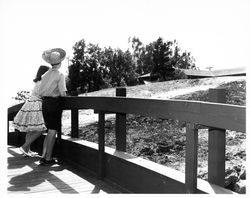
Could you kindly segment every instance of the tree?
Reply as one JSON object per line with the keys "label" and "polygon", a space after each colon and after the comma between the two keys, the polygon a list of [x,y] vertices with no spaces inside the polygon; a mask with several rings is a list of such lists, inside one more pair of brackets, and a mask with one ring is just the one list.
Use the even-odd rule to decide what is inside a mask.
{"label": "tree", "polygon": [[156,41],[149,43],[145,47],[139,38],[133,37],[130,41],[132,46],[133,54],[136,64],[136,71],[139,75],[150,73],[151,76],[158,77],[158,80],[162,81],[167,80],[179,78],[185,78],[185,74],[180,71],[174,71],[180,69],[197,69],[194,63],[194,59],[189,52],[182,52],[176,41],[177,40],[164,42],[160,36]]}
{"label": "tree", "polygon": [[72,61],[72,65],[69,69],[69,85],[75,89],[79,87],[81,92],[88,92],[95,91],[107,87],[114,86],[134,85],[138,83],[138,75],[135,71],[135,66],[132,55],[128,50],[124,52],[120,48],[113,50],[111,47],[102,49],[98,45],[89,43],[91,44],[86,45],[84,40],[81,40],[74,45],[74,56]]}
{"label": "tree", "polygon": [[104,83],[103,76],[103,75],[107,73],[103,70],[106,68],[101,65],[102,60],[103,52],[101,48],[97,45],[89,43],[87,46],[84,39],[82,39],[73,46],[74,53],[73,51],[74,56],[72,60],[72,64],[70,68],[69,69],[69,84],[73,88],[70,88],[74,90],[76,89],[80,89],[80,92],[89,92],[99,90]]}
{"label": "tree", "polygon": [[103,83],[102,88],[108,88],[112,87],[111,76],[110,68],[111,68],[113,64],[114,50],[110,47],[106,48],[106,46],[103,50],[101,61],[101,64],[103,68],[102,73],[104,84]]}
{"label": "tree", "polygon": [[113,52],[113,56],[111,60],[112,60],[110,66],[109,64],[109,69],[111,81],[112,86],[114,87],[119,86],[117,87],[128,85],[128,86],[137,84],[138,82],[138,75],[135,71],[135,64],[133,60],[132,54],[128,50],[124,52],[120,49],[115,49]]}
{"label": "tree", "polygon": [[84,78],[80,73],[82,70],[84,62],[84,57],[86,45],[84,39],[83,39],[78,42],[77,41],[73,47],[73,59],[71,60],[72,64],[72,65],[69,66],[68,71],[69,71],[68,78],[68,84],[67,82],[69,94],[71,94],[76,93],[79,86],[80,84],[80,89],[83,90],[85,86],[86,85],[82,84]]}
{"label": "tree", "polygon": [[163,42],[163,40],[162,38],[158,38],[157,41],[153,42],[153,67],[152,74],[159,76],[160,80],[163,81],[167,80],[168,78],[173,76],[174,68],[173,69],[172,58],[172,48],[173,42],[169,41],[167,43]]}
{"label": "tree", "polygon": [[123,77],[127,85],[130,86],[138,84],[138,78],[139,76],[136,72],[136,66],[131,53],[129,50],[128,50],[123,53],[124,64],[124,68]]}
{"label": "tree", "polygon": [[115,49],[114,52],[112,60],[112,63],[109,68],[110,73],[111,81],[112,86],[116,87],[117,86],[121,86],[121,82],[123,77],[124,69],[124,65],[123,54],[122,50],[119,49]]}
{"label": "tree", "polygon": [[151,44],[144,46],[140,39],[136,37],[133,37],[131,41],[131,45],[133,52],[132,56],[135,63],[135,72],[140,75],[144,74],[149,73],[152,71],[153,67],[153,57],[152,59],[153,48],[152,44]]}
{"label": "tree", "polygon": [[175,40],[174,42],[174,52],[173,61],[172,61],[175,68],[184,69],[197,69],[195,65],[195,59],[192,57],[190,52],[181,52],[180,47],[179,49],[178,44]]}
{"label": "tree", "polygon": [[76,64],[75,66],[74,64],[68,67],[68,77],[66,78],[66,82],[68,93],[71,95],[75,95],[77,92],[77,90],[79,82],[79,69]]}
{"label": "tree", "polygon": [[170,41],[164,42],[162,38],[160,37],[155,41],[145,45],[141,42],[139,38],[134,37],[129,41],[132,46],[132,53],[128,50],[124,52],[120,48],[112,49],[111,47],[102,49],[96,44],[91,44],[86,45],[84,38],[74,44],[73,49],[74,58],[71,60],[72,64],[69,68],[69,73],[67,83],[67,85],[71,91],[89,92],[98,90],[103,88],[121,86],[129,86],[138,84],[139,75],[150,73],[153,75],[158,77],[158,80],[163,81],[175,78],[184,77],[183,73],[174,70],[181,68],[195,68],[194,60],[189,52],[184,52],[182,53],[176,41]]}
{"label": "tree", "polygon": [[103,52],[101,48],[97,45],[93,44],[90,43],[87,48],[85,59],[84,69],[83,72],[85,71],[88,76],[86,84],[87,82],[88,86],[88,92],[95,91],[99,90],[104,83],[103,76],[103,75],[105,72],[105,67],[101,65],[102,61],[102,57]]}

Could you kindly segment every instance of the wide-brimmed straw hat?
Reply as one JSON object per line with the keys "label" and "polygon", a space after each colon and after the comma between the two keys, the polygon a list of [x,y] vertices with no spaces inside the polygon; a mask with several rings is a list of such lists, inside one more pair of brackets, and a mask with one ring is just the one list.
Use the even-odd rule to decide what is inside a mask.
{"label": "wide-brimmed straw hat", "polygon": [[65,50],[64,50],[60,48],[52,48],[54,49],[50,49],[43,52],[42,57],[46,62],[52,64],[50,65],[55,65],[61,63],[65,58],[66,54]]}

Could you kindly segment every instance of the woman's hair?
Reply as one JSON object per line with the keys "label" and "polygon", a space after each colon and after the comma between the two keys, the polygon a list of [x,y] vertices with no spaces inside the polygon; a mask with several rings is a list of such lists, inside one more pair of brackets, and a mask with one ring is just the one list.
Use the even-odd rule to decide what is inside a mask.
{"label": "woman's hair", "polygon": [[42,75],[49,70],[49,67],[47,66],[41,65],[38,70],[36,76],[36,77],[33,81],[33,82],[37,82],[41,80]]}

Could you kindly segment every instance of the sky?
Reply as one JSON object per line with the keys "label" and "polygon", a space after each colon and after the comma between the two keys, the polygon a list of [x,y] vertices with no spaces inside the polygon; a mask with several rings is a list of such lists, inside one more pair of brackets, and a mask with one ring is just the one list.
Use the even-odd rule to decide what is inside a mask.
{"label": "sky", "polygon": [[[15,96],[18,90],[30,90],[33,86],[33,79],[39,66],[46,63],[42,60],[41,55],[44,50],[56,47],[60,47],[65,49],[68,57],[72,58],[72,47],[79,40],[84,39],[88,43],[93,43],[98,44],[102,47],[106,47],[110,46],[114,48],[118,47],[124,50],[129,48],[128,38],[135,36],[140,38],[145,45],[161,37],[166,41],[176,39],[180,48],[184,51],[189,51],[196,60],[196,64],[201,70],[211,65],[214,69],[219,69],[241,67],[245,67],[249,66],[250,36],[250,16],[249,12],[250,4],[250,0],[52,0],[0,0],[1,68],[4,68],[4,77],[0,79],[5,83],[6,94],[8,97]],[[66,74],[68,64],[66,59],[62,66],[62,72]]]}

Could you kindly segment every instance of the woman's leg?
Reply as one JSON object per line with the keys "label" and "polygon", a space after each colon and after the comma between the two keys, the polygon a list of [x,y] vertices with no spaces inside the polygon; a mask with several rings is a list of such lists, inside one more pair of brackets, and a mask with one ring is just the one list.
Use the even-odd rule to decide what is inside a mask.
{"label": "woman's leg", "polygon": [[25,143],[21,146],[24,151],[27,152],[28,152],[29,146],[29,142],[31,141],[29,141],[31,133],[32,132],[27,132],[25,138]]}
{"label": "woman's leg", "polygon": [[43,150],[41,158],[45,158],[47,150],[47,149],[48,135],[48,133],[44,139],[43,146]]}
{"label": "woman's leg", "polygon": [[52,129],[49,129],[48,131],[46,144],[46,152],[45,159],[47,160],[51,160],[52,156],[53,148],[55,143],[57,131]]}
{"label": "woman's leg", "polygon": [[56,98],[44,98],[42,105],[42,109],[44,120],[48,129],[48,134],[47,132],[46,138],[44,142],[44,145],[42,158],[46,159],[46,160],[50,161],[52,157],[54,145],[55,143],[57,131],[56,129],[60,126],[61,118],[61,114],[62,112],[60,104],[60,100],[59,100]]}
{"label": "woman's leg", "polygon": [[27,132],[25,139],[25,142],[22,146],[23,150],[26,152],[28,152],[30,150],[30,146],[32,142],[33,142],[39,137],[43,134],[44,131],[35,131],[33,132]]}

